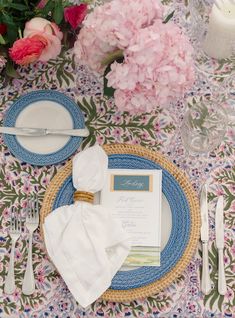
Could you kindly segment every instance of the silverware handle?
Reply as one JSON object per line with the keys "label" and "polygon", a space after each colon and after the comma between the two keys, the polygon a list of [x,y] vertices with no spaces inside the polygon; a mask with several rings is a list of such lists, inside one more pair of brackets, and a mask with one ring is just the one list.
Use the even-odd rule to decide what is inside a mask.
{"label": "silverware handle", "polygon": [[15,246],[16,242],[14,241],[12,241],[12,245],[10,257],[8,273],[5,281],[4,292],[7,294],[13,294],[15,290],[16,286],[15,285],[14,265],[14,260]]}
{"label": "silverware handle", "polygon": [[8,134],[12,135],[27,136],[32,136],[36,137],[38,136],[42,136],[46,135],[46,129],[40,128],[36,128],[18,127],[0,127],[0,133]]}
{"label": "silverware handle", "polygon": [[218,291],[220,295],[225,295],[227,291],[226,284],[225,272],[224,265],[223,253],[223,249],[218,249],[218,256],[219,260],[218,269]]}
{"label": "silverware handle", "polygon": [[25,273],[23,282],[22,291],[25,295],[32,295],[35,290],[35,283],[33,270],[32,257],[32,238],[33,234],[31,233],[30,232],[29,239],[28,256],[27,261],[27,265]]}
{"label": "silverware handle", "polygon": [[207,295],[210,293],[211,289],[211,283],[209,271],[209,266],[208,249],[208,243],[206,242],[202,242],[202,271],[201,288],[202,292],[206,295]]}
{"label": "silverware handle", "polygon": [[89,134],[89,130],[86,128],[82,129],[67,129],[59,130],[54,129],[52,130],[48,129],[46,130],[47,134],[58,135],[74,136],[81,137],[87,137]]}

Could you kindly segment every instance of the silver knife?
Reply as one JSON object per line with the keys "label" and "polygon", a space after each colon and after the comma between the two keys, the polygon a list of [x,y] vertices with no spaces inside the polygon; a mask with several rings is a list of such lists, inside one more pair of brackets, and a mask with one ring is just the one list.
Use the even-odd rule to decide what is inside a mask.
{"label": "silver knife", "polygon": [[209,269],[208,247],[209,233],[208,214],[207,193],[207,186],[205,183],[202,188],[200,201],[201,219],[201,230],[202,252],[202,262],[203,260],[202,267],[201,289],[206,296],[210,293],[211,289],[211,283]]}
{"label": "silver knife", "polygon": [[49,129],[39,128],[19,127],[0,127],[0,133],[7,134],[23,136],[34,136],[32,137],[45,136],[50,134],[53,135],[64,135],[69,136],[86,137],[89,135],[89,131],[87,128],[81,129]]}
{"label": "silver knife", "polygon": [[224,265],[224,259],[223,253],[224,245],[224,224],[223,195],[218,198],[216,209],[215,223],[216,237],[216,244],[218,251],[218,291],[220,295],[225,295],[227,290],[226,289],[226,283]]}

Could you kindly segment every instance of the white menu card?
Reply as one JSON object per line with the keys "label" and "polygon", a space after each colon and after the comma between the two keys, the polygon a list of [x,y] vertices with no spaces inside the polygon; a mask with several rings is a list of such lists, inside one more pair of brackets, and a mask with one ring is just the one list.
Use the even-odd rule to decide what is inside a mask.
{"label": "white menu card", "polygon": [[123,227],[130,236],[132,243],[132,248],[130,253],[125,262],[124,266],[160,266],[160,253],[161,231],[161,212],[162,182],[162,170],[124,169],[109,169],[108,172],[107,182],[101,192],[100,200],[101,204],[109,208],[113,216],[121,221]]}

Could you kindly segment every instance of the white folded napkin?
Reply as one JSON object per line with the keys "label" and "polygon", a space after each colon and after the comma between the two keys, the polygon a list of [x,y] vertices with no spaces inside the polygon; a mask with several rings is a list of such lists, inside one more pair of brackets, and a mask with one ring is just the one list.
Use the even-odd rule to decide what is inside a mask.
{"label": "white folded napkin", "polygon": [[[110,211],[100,205],[95,205],[86,202],[78,201],[71,205],[59,207],[47,216],[43,227],[46,247],[49,255],[71,292],[81,306],[86,307],[98,298],[110,286],[112,278],[120,268],[128,254],[130,249],[130,242],[126,233],[119,222],[112,217]],[[73,183],[75,188],[80,191],[86,191],[92,193],[97,192],[101,190],[105,182],[108,165],[108,158],[105,152],[100,146],[96,145],[76,155],[73,160]]]}

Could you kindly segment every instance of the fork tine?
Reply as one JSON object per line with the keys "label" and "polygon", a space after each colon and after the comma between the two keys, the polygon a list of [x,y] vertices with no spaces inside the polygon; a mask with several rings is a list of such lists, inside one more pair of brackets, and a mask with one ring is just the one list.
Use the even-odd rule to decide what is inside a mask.
{"label": "fork tine", "polygon": [[28,201],[27,214],[28,219],[31,220],[32,218],[32,202],[31,195]]}
{"label": "fork tine", "polygon": [[17,228],[18,232],[21,232],[22,230],[22,219],[20,210],[19,209],[18,216],[18,227]]}
{"label": "fork tine", "polygon": [[16,221],[17,223],[16,218],[16,208],[14,207],[12,207],[11,212],[11,232],[15,232],[16,230]]}
{"label": "fork tine", "polygon": [[35,206],[34,197],[32,194],[31,201],[31,210],[32,220],[34,220],[35,214]]}
{"label": "fork tine", "polygon": [[17,213],[16,224],[16,229],[18,233],[19,231],[19,212]]}
{"label": "fork tine", "polygon": [[38,218],[38,209],[39,211],[38,205],[38,201],[37,197],[35,198],[33,198],[33,209],[32,213],[33,217],[33,221],[36,222]]}
{"label": "fork tine", "polygon": [[17,232],[17,228],[18,220],[17,210],[15,206],[14,209],[14,230],[13,228],[14,232]]}
{"label": "fork tine", "polygon": [[10,230],[13,231],[14,229],[14,207],[11,208],[11,213],[10,226]]}
{"label": "fork tine", "polygon": [[32,201],[32,220],[36,219],[35,218],[35,200],[33,195],[31,201],[32,199],[31,203]]}

